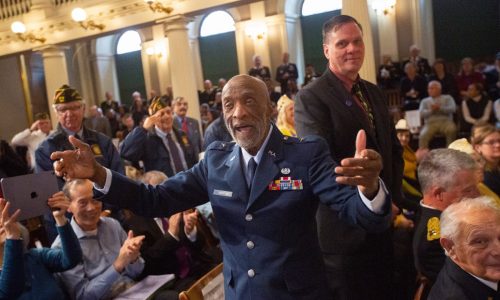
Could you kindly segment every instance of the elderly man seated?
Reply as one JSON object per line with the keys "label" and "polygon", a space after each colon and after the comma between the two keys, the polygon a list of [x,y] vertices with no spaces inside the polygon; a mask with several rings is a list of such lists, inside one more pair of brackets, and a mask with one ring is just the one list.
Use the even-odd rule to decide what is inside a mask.
{"label": "elderly man seated", "polygon": [[424,120],[424,125],[421,131],[419,139],[419,148],[426,149],[429,147],[429,143],[436,134],[443,134],[446,139],[446,145],[448,145],[455,140],[457,128],[453,120],[453,115],[456,110],[456,105],[454,99],[449,95],[443,95],[441,92],[442,87],[440,81],[431,81],[428,85],[428,91],[429,97],[423,99],[420,104],[419,111],[421,116]]}
{"label": "elderly man seated", "polygon": [[[112,218],[100,217],[102,209],[102,203],[93,199],[92,183],[87,180],[74,180],[65,184],[63,191],[70,200],[68,211],[73,214],[71,225],[80,243],[83,254],[83,260],[74,268],[59,274],[71,299],[110,299],[134,284],[136,279],[141,273],[144,267],[144,261],[140,256],[140,250],[144,236],[134,237],[131,230],[127,235],[123,230],[119,222]],[[62,248],[61,239],[57,237],[51,248]]]}
{"label": "elderly man seated", "polygon": [[467,299],[499,299],[498,292],[498,283],[500,279],[500,206],[497,202],[488,197],[483,196],[472,199],[466,199],[451,205],[442,213],[441,222],[441,235],[440,242],[448,257],[429,295],[428,300],[438,300],[452,299],[456,300]]}
{"label": "elderly man seated", "polygon": [[445,254],[439,243],[440,235],[439,229],[441,212],[446,209],[449,205],[458,201],[464,197],[476,197],[480,195],[477,186],[479,179],[477,175],[477,171],[479,167],[473,159],[467,154],[457,150],[449,149],[437,149],[429,152],[421,162],[418,168],[419,180],[423,194],[423,198],[420,204],[420,212],[417,218],[417,224],[413,240],[413,248],[415,265],[418,272],[427,278],[433,283],[442,267],[445,259]]}

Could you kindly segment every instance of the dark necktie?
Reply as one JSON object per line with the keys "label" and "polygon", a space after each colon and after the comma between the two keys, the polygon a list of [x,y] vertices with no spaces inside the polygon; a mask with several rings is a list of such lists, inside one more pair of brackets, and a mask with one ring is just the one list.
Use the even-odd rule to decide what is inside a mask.
{"label": "dark necktie", "polygon": [[357,97],[361,105],[367,116],[371,126],[371,128],[375,129],[374,117],[372,112],[371,107],[368,101],[365,97],[362,92],[361,87],[359,82],[356,82],[353,86],[351,92],[351,93]]}
{"label": "dark necktie", "polygon": [[250,158],[249,162],[248,162],[246,178],[247,180],[247,185],[251,190],[251,187],[254,175],[256,170],[257,164],[254,159],[255,158]]}
{"label": "dark necktie", "polygon": [[182,126],[181,130],[187,135],[189,134],[188,130],[189,131],[188,127],[187,120],[186,118],[182,118]]}
{"label": "dark necktie", "polygon": [[167,219],[165,218],[160,218],[162,225],[163,231],[164,229],[164,234],[167,234],[169,228],[169,224]]}
{"label": "dark necktie", "polygon": [[183,245],[178,248],[175,252],[179,266],[179,274],[178,274],[180,278],[184,278],[189,274],[190,266],[190,262],[191,258],[189,250],[185,245]]}
{"label": "dark necktie", "polygon": [[176,144],[171,135],[172,134],[167,134],[167,136],[166,136],[170,152],[174,165],[175,169],[175,174],[184,170],[179,151]]}

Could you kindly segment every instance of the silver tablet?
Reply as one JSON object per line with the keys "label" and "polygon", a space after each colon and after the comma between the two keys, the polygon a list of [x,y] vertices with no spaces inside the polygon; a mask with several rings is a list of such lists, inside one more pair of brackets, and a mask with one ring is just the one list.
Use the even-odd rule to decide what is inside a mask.
{"label": "silver tablet", "polygon": [[59,191],[57,179],[53,171],[47,171],[45,172],[5,178],[1,179],[1,185],[3,193],[5,199],[11,203],[11,214],[17,209],[22,209],[18,220],[23,220],[52,212],[51,211],[47,203],[49,197]]}

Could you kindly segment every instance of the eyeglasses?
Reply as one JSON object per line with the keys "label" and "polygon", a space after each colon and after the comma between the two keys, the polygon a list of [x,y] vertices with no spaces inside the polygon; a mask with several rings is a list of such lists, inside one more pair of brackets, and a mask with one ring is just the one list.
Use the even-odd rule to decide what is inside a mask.
{"label": "eyeglasses", "polygon": [[82,105],[77,105],[73,106],[58,106],[55,108],[58,113],[63,114],[67,112],[67,111],[71,111],[74,112],[80,110],[82,107]]}
{"label": "eyeglasses", "polygon": [[500,145],[500,139],[495,139],[497,140],[493,140],[482,142],[481,144],[492,146],[496,145],[496,144]]}

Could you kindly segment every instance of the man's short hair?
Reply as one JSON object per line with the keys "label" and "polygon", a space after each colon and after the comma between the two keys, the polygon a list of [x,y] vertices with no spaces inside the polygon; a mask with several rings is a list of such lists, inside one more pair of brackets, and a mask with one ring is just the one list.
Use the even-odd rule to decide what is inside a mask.
{"label": "man's short hair", "polygon": [[71,201],[72,201],[71,191],[77,186],[84,185],[89,180],[83,179],[73,179],[73,180],[66,182],[62,190],[65,196]]}
{"label": "man's short hair", "polygon": [[168,179],[167,175],[161,171],[153,170],[154,171],[149,171],[145,173],[141,176],[140,180],[142,183],[151,185],[155,186],[160,184]]}
{"label": "man's short hair", "polygon": [[461,229],[461,223],[463,223],[463,216],[469,214],[473,211],[485,211],[490,210],[500,216],[500,204],[490,197],[486,196],[480,196],[475,198],[466,198],[447,207],[442,213],[440,219],[440,231],[441,237],[454,241],[456,241]]}
{"label": "man's short hair", "polygon": [[456,178],[456,174],[460,171],[468,171],[466,170],[475,171],[479,167],[472,157],[464,152],[452,149],[436,149],[429,152],[420,163],[418,167],[418,176],[420,185],[423,193],[429,190],[432,186],[438,186],[446,189],[454,185]]}
{"label": "man's short hair", "polygon": [[43,113],[39,113],[35,114],[35,120],[49,120],[50,118],[49,114],[45,112],[41,112]]}
{"label": "man's short hair", "polygon": [[172,104],[176,104],[176,103],[181,101],[185,99],[183,96],[180,96],[176,97],[173,101],[172,99]]}
{"label": "man's short hair", "polygon": [[353,23],[354,23],[358,26],[362,33],[363,31],[361,24],[356,20],[356,19],[351,16],[347,15],[338,15],[340,16],[335,16],[326,21],[323,25],[322,31],[323,39],[323,44],[326,44],[328,40],[328,36],[331,31],[335,32],[341,28],[344,24]]}

